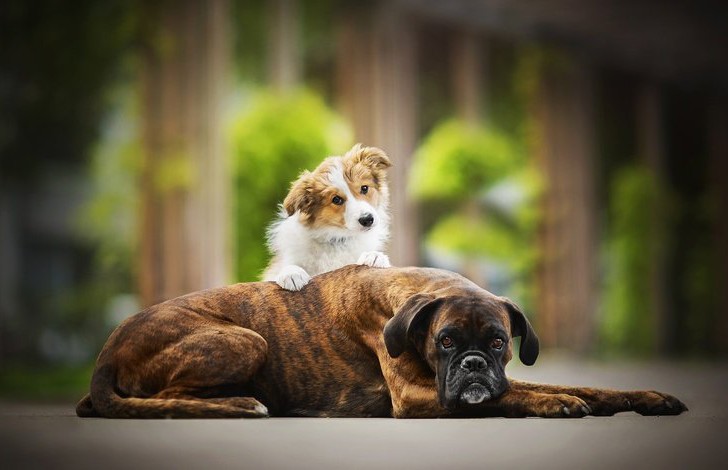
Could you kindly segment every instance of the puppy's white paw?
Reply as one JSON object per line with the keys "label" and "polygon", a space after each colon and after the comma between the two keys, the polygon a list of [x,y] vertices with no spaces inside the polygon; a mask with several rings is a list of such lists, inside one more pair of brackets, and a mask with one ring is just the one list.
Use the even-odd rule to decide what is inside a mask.
{"label": "puppy's white paw", "polygon": [[284,289],[291,291],[299,291],[310,281],[311,277],[304,269],[296,265],[288,265],[283,268],[276,277],[275,282]]}
{"label": "puppy's white paw", "polygon": [[369,251],[361,254],[356,264],[380,268],[386,268],[391,267],[389,259],[387,255],[381,252],[377,251]]}

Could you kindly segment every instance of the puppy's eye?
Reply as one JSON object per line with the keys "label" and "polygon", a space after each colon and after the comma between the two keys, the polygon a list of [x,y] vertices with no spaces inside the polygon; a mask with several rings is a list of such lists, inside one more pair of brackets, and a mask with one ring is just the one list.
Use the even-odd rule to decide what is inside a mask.
{"label": "puppy's eye", "polygon": [[497,338],[491,341],[490,347],[493,349],[498,350],[502,349],[504,345],[504,341],[499,338]]}
{"label": "puppy's eye", "polygon": [[333,204],[337,205],[341,205],[344,204],[344,199],[339,196],[334,196],[332,200]]}
{"label": "puppy's eye", "polygon": [[444,349],[445,348],[449,348],[453,346],[453,340],[448,336],[444,336],[440,341],[440,342]]}
{"label": "puppy's eye", "polygon": [[363,185],[362,187],[361,185],[361,194],[365,194],[364,195],[368,193],[369,187],[367,185]]}

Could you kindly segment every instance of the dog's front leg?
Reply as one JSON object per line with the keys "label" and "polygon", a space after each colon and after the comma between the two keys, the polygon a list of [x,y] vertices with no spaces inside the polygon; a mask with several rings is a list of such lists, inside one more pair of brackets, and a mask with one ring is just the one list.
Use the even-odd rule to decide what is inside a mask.
{"label": "dog's front leg", "polygon": [[447,410],[439,404],[438,395],[434,378],[429,370],[419,361],[415,359],[409,351],[395,359],[390,357],[383,345],[377,351],[383,375],[389,390],[392,404],[392,415],[396,418],[432,418],[443,417],[449,414]]}
{"label": "dog's front leg", "polygon": [[499,397],[483,404],[481,410],[486,416],[517,417],[569,418],[578,418],[588,415],[591,411],[587,403],[579,397],[563,393],[544,393],[536,391],[512,387]]}
{"label": "dog's front leg", "polygon": [[408,382],[394,386],[397,388],[390,388],[393,408],[393,417],[398,418],[434,418],[447,416],[449,412],[439,405],[437,393],[435,387]]}
{"label": "dog's front leg", "polygon": [[677,398],[665,393],[654,391],[624,391],[583,387],[563,386],[533,383],[511,380],[511,389],[548,394],[565,394],[577,397],[585,401],[591,410],[590,415],[609,416],[619,412],[634,411],[643,415],[675,415],[687,411],[687,407]]}

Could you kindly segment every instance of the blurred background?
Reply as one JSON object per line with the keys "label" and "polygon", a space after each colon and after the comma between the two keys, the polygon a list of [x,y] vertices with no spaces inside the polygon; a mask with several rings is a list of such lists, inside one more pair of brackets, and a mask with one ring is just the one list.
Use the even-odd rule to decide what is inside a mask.
{"label": "blurred background", "polygon": [[77,398],[87,387],[93,360],[113,327],[140,308],[187,292],[234,282],[257,280],[268,259],[263,233],[297,173],[360,142],[383,148],[395,161],[391,174],[393,227],[389,253],[394,265],[430,265],[458,271],[498,294],[510,296],[526,308],[546,350],[605,360],[670,358],[715,361],[728,355],[728,5],[719,0],[673,1],[477,0],[323,0],[35,1],[5,0],[0,15],[0,396],[31,399]]}

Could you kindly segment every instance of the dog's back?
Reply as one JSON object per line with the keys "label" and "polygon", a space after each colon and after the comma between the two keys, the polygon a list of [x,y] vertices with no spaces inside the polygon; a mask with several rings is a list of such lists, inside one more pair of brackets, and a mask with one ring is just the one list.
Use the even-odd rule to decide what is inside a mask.
{"label": "dog's back", "polygon": [[367,268],[352,267],[318,278],[300,292],[288,292],[269,282],[239,284],[194,293],[153,306],[126,320],[110,336],[100,354],[93,375],[90,395],[78,402],[78,416],[101,416],[119,418],[139,418],[254,417],[267,415],[265,404],[273,415],[323,415],[390,416],[391,404],[376,358],[362,336],[381,332],[381,326],[365,328],[355,319],[359,312],[344,308],[344,303],[361,303],[363,314],[372,303],[368,294],[355,286],[361,283],[356,274]]}

